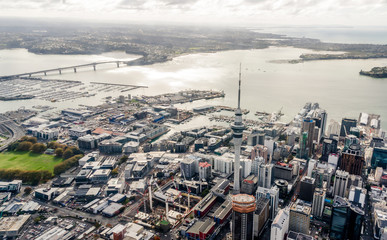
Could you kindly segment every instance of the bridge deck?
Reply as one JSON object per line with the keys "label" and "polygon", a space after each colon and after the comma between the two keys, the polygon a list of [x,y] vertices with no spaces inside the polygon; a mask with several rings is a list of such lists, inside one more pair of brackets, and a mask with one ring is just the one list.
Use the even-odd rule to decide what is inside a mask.
{"label": "bridge deck", "polygon": [[0,76],[0,79],[11,78],[24,76],[28,76],[36,74],[51,72],[77,68],[90,66],[94,66],[102,64],[108,64],[112,63],[121,64],[119,63],[127,64],[127,61],[105,61],[101,62],[97,62],[84,64],[76,65],[72,66],[62,67],[51,69],[37,71],[24,73],[11,75],[5,76]]}

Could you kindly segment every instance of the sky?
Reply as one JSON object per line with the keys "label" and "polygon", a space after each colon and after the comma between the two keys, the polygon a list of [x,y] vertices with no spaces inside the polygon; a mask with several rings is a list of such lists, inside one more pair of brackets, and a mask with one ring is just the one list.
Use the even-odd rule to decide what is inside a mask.
{"label": "sky", "polygon": [[0,0],[0,16],[5,17],[53,18],[79,20],[96,20],[110,22],[160,22],[210,24],[256,26],[275,25],[312,25],[329,26],[333,25],[346,26],[387,26],[387,0]]}

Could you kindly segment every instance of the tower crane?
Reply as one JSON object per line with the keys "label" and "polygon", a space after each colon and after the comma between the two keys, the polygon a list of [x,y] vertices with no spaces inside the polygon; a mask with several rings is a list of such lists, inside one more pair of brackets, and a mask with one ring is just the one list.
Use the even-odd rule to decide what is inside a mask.
{"label": "tower crane", "polygon": [[186,182],[187,182],[184,171],[183,170],[181,167],[182,166],[180,166],[182,174],[184,178],[184,183],[186,186],[188,194],[188,209],[190,209],[190,192],[191,192],[189,187],[188,186]]}

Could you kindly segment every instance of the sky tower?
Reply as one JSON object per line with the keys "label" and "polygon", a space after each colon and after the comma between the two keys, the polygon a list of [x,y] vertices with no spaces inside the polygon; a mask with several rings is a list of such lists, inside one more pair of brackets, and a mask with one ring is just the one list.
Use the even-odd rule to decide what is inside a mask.
{"label": "sky tower", "polygon": [[238,106],[235,112],[235,121],[232,125],[231,127],[233,131],[233,139],[235,150],[234,172],[234,194],[239,194],[240,192],[240,152],[241,148],[243,131],[245,128],[242,121],[242,112],[240,108],[241,83],[241,65],[240,63],[239,79],[238,100]]}

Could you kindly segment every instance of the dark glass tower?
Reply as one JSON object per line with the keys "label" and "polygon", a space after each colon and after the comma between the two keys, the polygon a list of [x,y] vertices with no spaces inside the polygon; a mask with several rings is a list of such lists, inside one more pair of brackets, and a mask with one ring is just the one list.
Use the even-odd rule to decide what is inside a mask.
{"label": "dark glass tower", "polygon": [[331,219],[330,232],[330,239],[337,240],[359,240],[361,235],[361,230],[363,222],[364,216],[364,211],[358,207],[352,204],[345,198],[339,197],[341,196],[336,196],[334,200]]}

